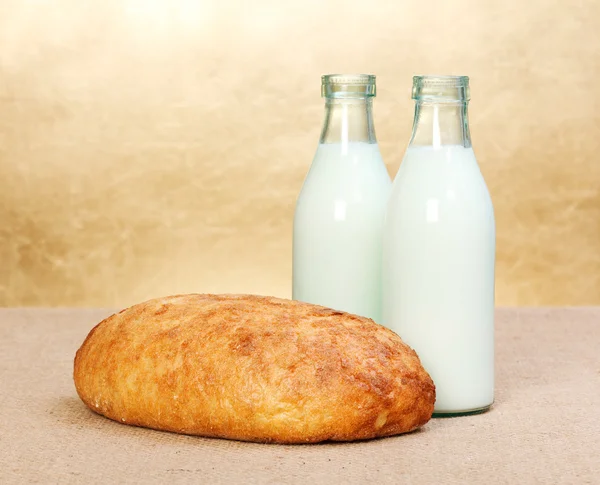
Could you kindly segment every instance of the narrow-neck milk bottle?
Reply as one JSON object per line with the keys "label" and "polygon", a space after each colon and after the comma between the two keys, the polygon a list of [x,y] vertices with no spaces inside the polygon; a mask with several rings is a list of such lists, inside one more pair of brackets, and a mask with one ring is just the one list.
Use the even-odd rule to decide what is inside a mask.
{"label": "narrow-neck milk bottle", "polygon": [[394,182],[386,216],[384,242],[383,323],[401,336],[405,342],[414,348],[436,385],[435,414],[461,414],[486,410],[494,401],[494,306],[495,222],[491,198],[471,147],[467,111],[469,88],[467,77],[418,76],[413,79],[413,94],[416,104],[412,137]]}
{"label": "narrow-neck milk bottle", "polygon": [[391,187],[391,181],[379,151],[373,123],[372,100],[375,95],[375,75],[328,75],[322,77],[322,94],[325,99],[325,118],[317,151],[297,201],[294,220],[293,247],[293,298],[372,318],[377,322],[381,322],[381,254],[384,214]]}

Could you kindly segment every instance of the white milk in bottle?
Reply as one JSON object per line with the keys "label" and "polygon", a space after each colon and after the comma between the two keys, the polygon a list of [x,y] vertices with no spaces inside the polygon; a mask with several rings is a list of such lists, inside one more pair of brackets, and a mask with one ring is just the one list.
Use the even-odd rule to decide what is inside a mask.
{"label": "white milk in bottle", "polygon": [[319,146],[297,201],[294,222],[293,247],[293,298],[368,317],[381,322],[381,254],[384,214],[391,187],[391,181],[381,156],[375,135],[372,114],[372,99],[375,95],[375,77],[367,75],[329,75],[322,78],[322,92],[326,100],[325,119]]}
{"label": "white milk in bottle", "polygon": [[494,302],[495,226],[492,202],[471,146],[467,117],[468,77],[415,77],[413,91],[416,107],[412,138],[395,180],[387,211],[384,240],[384,277],[383,290],[384,324],[399,334],[405,342],[414,348],[436,385],[435,414],[461,414],[486,410],[494,401]]}

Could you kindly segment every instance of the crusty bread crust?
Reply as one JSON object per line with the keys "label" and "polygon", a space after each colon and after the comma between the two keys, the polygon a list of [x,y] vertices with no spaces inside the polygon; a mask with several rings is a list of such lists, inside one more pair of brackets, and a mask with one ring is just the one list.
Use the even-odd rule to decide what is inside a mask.
{"label": "crusty bread crust", "polygon": [[426,423],[432,415],[436,388],[415,354],[395,333],[369,319],[305,303],[269,297],[246,295],[212,295],[192,294],[155,299],[128,308],[104,320],[91,331],[76,355],[74,365],[74,381],[79,396],[90,409],[113,420],[128,424],[188,434],[248,441],[287,443],[313,443],[326,440],[347,441],[399,434],[413,430]]}

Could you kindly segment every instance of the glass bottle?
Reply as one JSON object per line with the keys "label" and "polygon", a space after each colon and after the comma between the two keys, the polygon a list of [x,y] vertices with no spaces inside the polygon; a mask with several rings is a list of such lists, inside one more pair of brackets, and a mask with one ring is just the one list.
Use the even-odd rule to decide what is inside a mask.
{"label": "glass bottle", "polygon": [[383,323],[396,332],[417,352],[436,385],[435,414],[460,414],[486,410],[494,401],[494,307],[495,223],[492,202],[472,149],[468,121],[469,81],[467,76],[415,76],[413,82],[413,98],[416,102],[412,136],[394,183],[387,210],[384,239]]}
{"label": "glass bottle", "polygon": [[375,75],[327,75],[322,77],[322,95],[325,99],[325,117],[318,148],[297,201],[294,220],[293,247],[293,299],[321,305],[371,318],[379,322],[381,318],[381,252],[383,223],[386,203],[391,189],[391,181],[379,151],[373,123],[372,100],[376,93]]}

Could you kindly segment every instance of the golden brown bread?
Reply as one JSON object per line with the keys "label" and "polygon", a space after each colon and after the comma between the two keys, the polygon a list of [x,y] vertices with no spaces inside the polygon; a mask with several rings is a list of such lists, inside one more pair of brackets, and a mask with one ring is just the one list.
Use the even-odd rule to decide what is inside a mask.
{"label": "golden brown bread", "polygon": [[90,409],[109,418],[123,423],[188,434],[261,442],[312,443],[326,440],[345,441],[392,435],[411,431],[426,423],[432,415],[436,388],[415,354],[396,334],[368,319],[310,304],[276,298],[245,295],[209,295],[191,294],[157,299],[136,305],[111,316],[93,328],[74,358],[74,379],[78,394]]}

